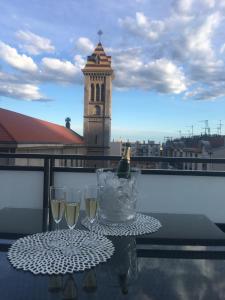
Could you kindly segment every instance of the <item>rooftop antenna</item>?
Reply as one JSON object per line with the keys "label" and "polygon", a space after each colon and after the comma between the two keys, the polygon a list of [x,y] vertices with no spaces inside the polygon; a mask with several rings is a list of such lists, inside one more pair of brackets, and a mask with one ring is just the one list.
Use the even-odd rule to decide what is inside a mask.
{"label": "rooftop antenna", "polygon": [[180,139],[182,136],[182,131],[180,129],[178,132],[179,134]]}
{"label": "rooftop antenna", "polygon": [[205,135],[208,135],[206,134],[210,135],[210,129],[209,125],[208,120],[203,120],[199,122],[204,122],[205,123],[205,127],[201,128],[205,130]]}
{"label": "rooftop antenna", "polygon": [[[191,126],[187,126],[185,127],[191,128],[191,135],[193,138],[194,132],[194,126],[192,124]],[[189,129],[188,132],[190,132]]]}
{"label": "rooftop antenna", "polygon": [[223,124],[221,123],[221,119],[219,125],[218,123],[217,132],[220,136],[222,132],[222,128]]}
{"label": "rooftop antenna", "polygon": [[103,33],[102,30],[99,30],[97,33],[99,37],[99,44],[101,41],[101,37]]}

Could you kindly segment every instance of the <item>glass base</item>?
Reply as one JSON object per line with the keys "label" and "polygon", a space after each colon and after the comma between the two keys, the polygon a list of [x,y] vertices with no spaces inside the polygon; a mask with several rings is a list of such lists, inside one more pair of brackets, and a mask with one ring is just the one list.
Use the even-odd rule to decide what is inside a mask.
{"label": "glass base", "polygon": [[61,241],[60,238],[61,236],[60,231],[57,230],[52,232],[54,233],[53,237],[50,238],[47,243],[48,243],[48,246],[52,248],[56,248],[61,249],[65,247],[65,243],[62,239]]}
{"label": "glass base", "polygon": [[100,215],[98,219],[99,223],[110,226],[111,226],[128,225],[133,223],[136,219],[136,214],[137,213],[133,214],[128,217],[126,217],[126,219],[116,217],[112,219],[109,218],[109,216],[105,215],[104,214]]}

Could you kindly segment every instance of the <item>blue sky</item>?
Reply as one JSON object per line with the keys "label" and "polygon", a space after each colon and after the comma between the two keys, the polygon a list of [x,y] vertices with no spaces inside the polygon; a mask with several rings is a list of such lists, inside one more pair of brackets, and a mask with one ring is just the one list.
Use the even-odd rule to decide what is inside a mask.
{"label": "blue sky", "polygon": [[[44,0],[0,0],[1,17],[0,22],[0,107],[64,125],[64,120],[68,115],[72,120],[72,128],[82,135],[83,121],[83,79],[81,69],[85,62],[86,56],[91,54],[98,41],[97,32],[100,28],[103,32],[102,42],[107,54],[112,56],[112,63],[115,73],[115,79],[113,83],[112,116],[112,138],[119,139],[141,140],[146,139],[161,141],[167,136],[177,137],[181,134],[190,135],[190,126],[194,125],[194,134],[203,132],[204,123],[199,121],[208,120],[212,133],[216,133],[219,122],[225,123],[225,0],[125,0],[121,1],[109,0],[68,0],[64,1]],[[225,124],[222,128],[222,133],[225,133]]]}

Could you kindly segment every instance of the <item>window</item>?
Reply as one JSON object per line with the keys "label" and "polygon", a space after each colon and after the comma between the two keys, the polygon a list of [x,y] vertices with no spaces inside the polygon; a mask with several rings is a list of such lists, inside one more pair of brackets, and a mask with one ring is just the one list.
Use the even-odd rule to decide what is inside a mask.
{"label": "window", "polygon": [[103,83],[101,86],[101,101],[104,102],[105,100],[105,86]]}
{"label": "window", "polygon": [[96,84],[96,101],[100,101],[100,88],[99,84]]}
{"label": "window", "polygon": [[98,105],[96,105],[95,108],[95,114],[97,115],[101,115],[101,107]]}
{"label": "window", "polygon": [[93,83],[91,85],[91,101],[94,101],[95,97],[95,87]]}
{"label": "window", "polygon": [[95,144],[99,143],[98,142],[98,137],[99,136],[95,135]]}
{"label": "window", "polygon": [[207,171],[207,163],[202,163],[202,170]]}

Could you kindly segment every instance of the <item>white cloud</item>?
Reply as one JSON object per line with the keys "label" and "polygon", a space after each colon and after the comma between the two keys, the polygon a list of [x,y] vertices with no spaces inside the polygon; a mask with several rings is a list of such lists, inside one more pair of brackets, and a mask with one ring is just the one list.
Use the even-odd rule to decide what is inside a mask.
{"label": "white cloud", "polygon": [[217,12],[212,14],[207,17],[202,25],[196,28],[196,27],[191,30],[192,31],[187,30],[186,35],[187,45],[188,49],[191,53],[199,56],[206,57],[207,55],[207,60],[214,57],[214,53],[212,47],[212,42],[211,42],[214,31],[217,28],[221,21],[221,16],[219,12]]}
{"label": "white cloud", "polygon": [[221,54],[225,52],[225,42],[220,48],[220,52]]}
{"label": "white cloud", "polygon": [[40,93],[39,89],[40,88],[36,86],[31,84],[22,84],[6,82],[0,82],[0,96],[3,96],[11,98],[27,100],[28,101],[41,101],[45,102],[50,100],[48,99]]}
{"label": "white cloud", "polygon": [[193,0],[175,0],[173,3],[173,9],[179,14],[187,15],[189,14],[193,14],[193,11],[198,11],[198,13],[201,9],[201,12],[205,10],[213,9],[215,7],[216,3],[220,3],[222,1],[220,0],[197,0],[199,1]]}
{"label": "white cloud", "polygon": [[[224,44],[219,45],[221,38],[221,29],[224,25],[224,19],[222,11],[217,8],[224,1],[202,0],[196,1],[188,0],[180,1],[174,1],[173,9],[168,17],[161,20],[161,30],[155,31],[156,35],[149,35],[150,29],[150,24],[158,22],[159,20],[150,20],[147,16],[142,13],[136,13],[136,18],[126,17],[123,20],[119,19],[119,23],[122,27],[129,35],[126,37],[128,41],[134,41],[133,35],[138,38],[141,36],[142,53],[134,54],[134,58],[124,58],[120,63],[118,58],[113,57],[113,62],[115,59],[115,70],[119,66],[119,72],[114,71],[119,74],[119,79],[124,80],[124,85],[131,87],[147,87],[167,93],[175,93],[183,91],[187,92],[188,97],[191,96],[199,100],[201,96],[204,101],[208,95],[211,100],[216,95],[224,94],[218,90],[220,85],[223,92],[223,81],[225,81],[225,60],[221,55],[225,50]],[[167,76],[166,70],[169,65],[165,63],[165,69],[160,69],[160,61],[169,62],[176,66],[178,71],[173,78],[173,74]],[[139,64],[146,76],[140,76],[136,74],[135,68],[139,69]],[[153,82],[154,75],[156,79],[158,74],[161,74],[159,84]],[[126,68],[131,67],[130,76],[126,76]],[[115,79],[116,84],[122,87],[122,83]],[[197,88],[202,85],[201,93]],[[152,78],[148,83],[147,78]],[[153,68],[158,71],[155,74]],[[217,36],[217,29],[220,36]],[[140,45],[140,38],[137,43]],[[204,94],[202,89],[205,89]]]}
{"label": "white cloud", "polygon": [[0,41],[0,59],[4,60],[7,63],[11,66],[22,71],[31,72],[37,71],[38,68],[34,61],[33,62],[32,58],[27,56],[23,54],[19,54],[16,49]]}
{"label": "white cloud", "polygon": [[215,6],[216,2],[215,0],[202,0],[201,1],[203,4],[204,6],[204,3],[207,7],[212,8]]}
{"label": "white cloud", "polygon": [[223,83],[221,84],[216,84],[209,87],[200,87],[196,89],[193,91],[187,92],[185,96],[193,98],[197,100],[214,100],[218,98],[223,97],[225,96],[225,84]]}
{"label": "white cloud", "polygon": [[186,14],[190,12],[192,7],[193,1],[194,0],[178,0],[174,1],[174,6],[175,10],[179,13]]}
{"label": "white cloud", "polygon": [[41,74],[40,72],[39,80],[44,81],[48,80],[50,81],[62,83],[81,83],[81,72],[80,67],[71,63],[70,61],[63,61],[59,59],[53,58],[48,58],[46,57],[42,59]]}
{"label": "white cloud", "polygon": [[138,36],[144,37],[148,39],[153,40],[157,39],[163,31],[164,29],[164,24],[162,21],[158,20],[151,20],[146,17],[142,12],[136,12],[135,18],[127,17],[124,19],[119,19],[119,22],[120,26],[124,28],[130,32]]}
{"label": "white cloud", "polygon": [[76,48],[77,46],[78,50],[82,52],[82,54],[91,54],[94,49],[94,44],[90,41],[91,40],[85,37],[81,37],[77,40],[76,44]]}
{"label": "white cloud", "polygon": [[171,93],[178,94],[186,91],[188,84],[184,74],[182,70],[176,66],[173,62],[165,58],[158,59],[145,62],[141,59],[139,49],[125,49],[119,53],[118,52],[114,54],[113,61],[113,66],[115,73],[115,77],[114,86],[120,89],[129,88],[137,88],[141,89],[154,90],[161,93]]}
{"label": "white cloud", "polygon": [[48,39],[35,34],[29,31],[23,31],[21,30],[16,33],[17,38],[21,41],[25,43],[19,46],[27,52],[32,55],[37,55],[43,52],[53,52],[55,49],[50,40]]}
{"label": "white cloud", "polygon": [[75,65],[78,69],[82,69],[85,65],[86,61],[81,55],[75,55],[74,60]]}

